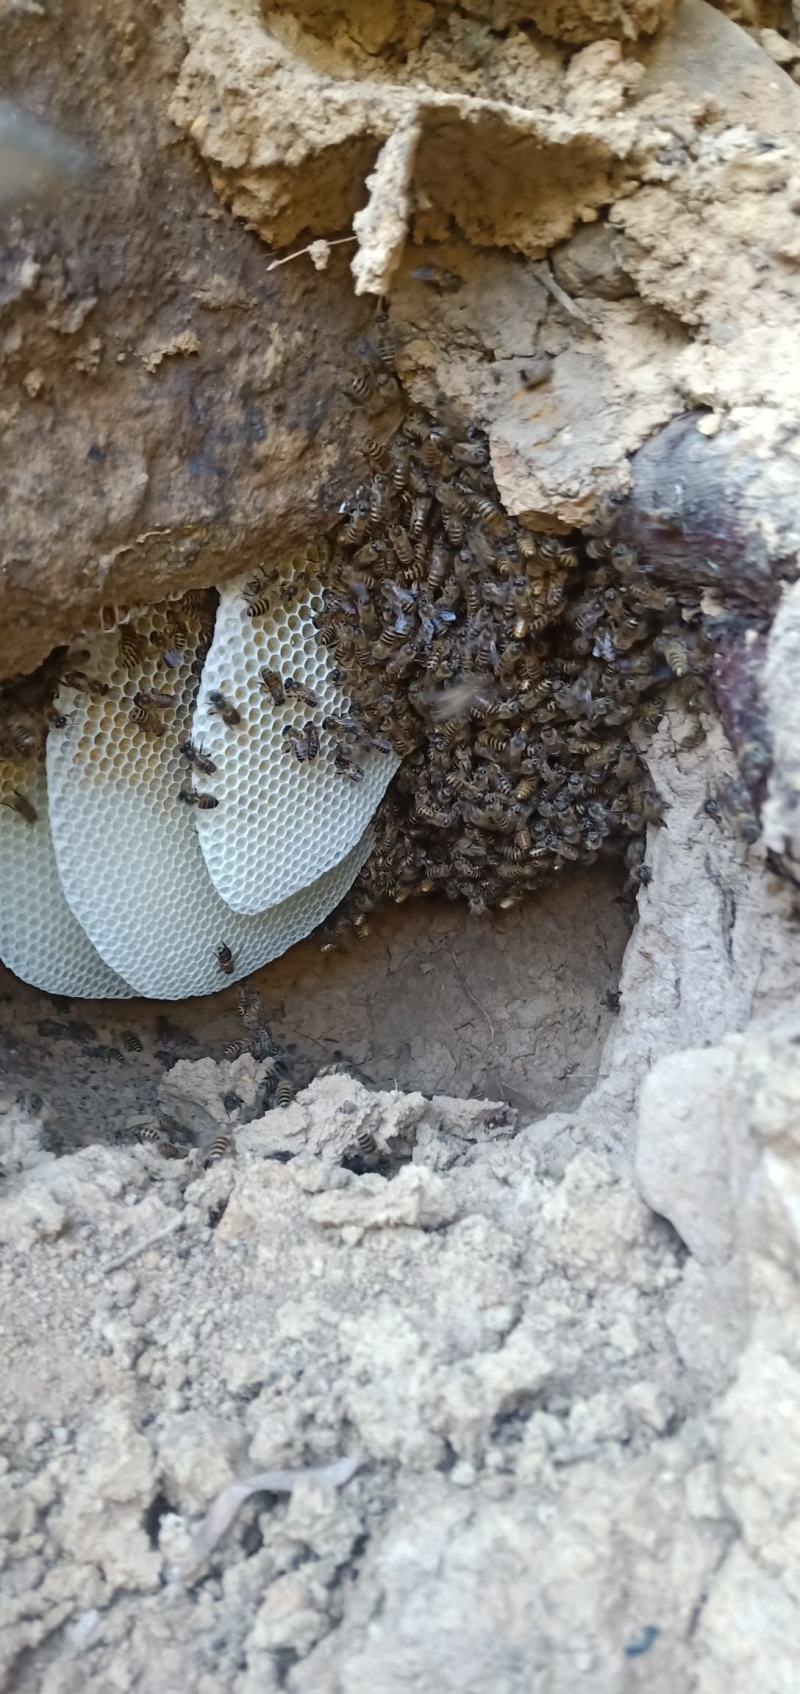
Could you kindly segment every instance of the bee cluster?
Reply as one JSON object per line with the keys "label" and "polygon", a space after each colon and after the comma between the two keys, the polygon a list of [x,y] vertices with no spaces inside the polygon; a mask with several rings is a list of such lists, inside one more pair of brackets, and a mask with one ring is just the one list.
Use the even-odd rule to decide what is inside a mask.
{"label": "bee cluster", "polygon": [[631,549],[603,541],[535,533],[504,512],[491,474],[487,439],[479,427],[455,428],[414,409],[384,451],[372,451],[371,475],[344,506],[317,631],[346,677],[353,711],[337,728],[342,758],[357,764],[360,749],[389,744],[404,762],[375,822],[376,847],[347,905],[348,921],[361,925],[372,906],[438,889],[452,899],[463,895],[474,913],[512,905],[567,864],[590,864],[603,852],[623,855],[632,883],[646,880],[644,826],[661,818],[662,807],[628,732],[634,724],[655,729],[667,685],[680,678],[694,686],[709,670],[709,647],[696,594],[656,582]]}

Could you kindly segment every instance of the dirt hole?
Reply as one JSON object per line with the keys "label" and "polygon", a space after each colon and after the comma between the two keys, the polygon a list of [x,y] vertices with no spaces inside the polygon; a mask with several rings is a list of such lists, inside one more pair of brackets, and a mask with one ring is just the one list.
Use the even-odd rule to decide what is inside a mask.
{"label": "dirt hole", "polygon": [[[248,980],[261,996],[271,1037],[287,1049],[294,1085],[301,1088],[325,1065],[342,1058],[375,1087],[505,1100],[529,1116],[576,1106],[596,1081],[603,1044],[613,1019],[622,957],[629,931],[621,870],[610,862],[569,873],[513,910],[471,918],[462,904],[429,897],[374,915],[369,935],[324,956],[313,936]],[[30,1110],[42,1112],[51,1146],[60,1152],[98,1141],[126,1140],[135,1133],[135,1120],[155,1113],[161,1079],[178,1059],[222,1058],[224,1045],[241,1034],[236,987],[206,998],[179,1003],[78,1001],[45,995],[0,970],[0,1033],[9,1087]]]}

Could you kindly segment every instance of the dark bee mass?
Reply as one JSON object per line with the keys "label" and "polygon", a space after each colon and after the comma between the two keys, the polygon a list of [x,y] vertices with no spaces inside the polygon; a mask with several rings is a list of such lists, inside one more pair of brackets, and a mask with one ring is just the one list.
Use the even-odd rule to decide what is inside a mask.
{"label": "dark bee mass", "polygon": [[[627,732],[652,707],[658,713],[666,686],[678,679],[694,690],[709,671],[709,646],[696,594],[654,583],[631,549],[607,541],[536,534],[505,514],[492,478],[486,437],[475,427],[454,430],[415,410],[405,420],[370,479],[345,503],[318,629],[345,678],[352,703],[349,717],[324,719],[336,771],[360,781],[359,748],[392,747],[404,762],[375,822],[376,848],[347,905],[348,927],[381,902],[436,890],[466,899],[472,912],[509,907],[552,874],[610,851],[626,861],[632,885],[648,880],[640,846],[647,823],[661,818],[661,805]],[[326,948],[343,932],[341,913],[326,933]]]}

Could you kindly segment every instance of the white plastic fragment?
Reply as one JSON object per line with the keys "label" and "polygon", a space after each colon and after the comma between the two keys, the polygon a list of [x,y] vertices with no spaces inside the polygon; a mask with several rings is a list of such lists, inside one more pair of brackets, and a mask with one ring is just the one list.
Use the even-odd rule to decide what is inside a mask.
{"label": "white plastic fragment", "polygon": [[[220,801],[217,809],[196,812],[196,824],[210,877],[225,902],[237,912],[255,913],[285,900],[340,862],[363,834],[400,762],[395,755],[369,750],[355,755],[365,777],[356,783],[334,767],[335,740],[321,725],[325,715],[348,713],[351,703],[331,676],[334,667],[312,621],[323,604],[319,584],[291,576],[289,568],[263,591],[264,614],[250,616],[254,592],[245,597],[245,579],[222,591],[212,646],[204,667],[192,729],[193,740],[210,755],[218,770],[197,784]],[[299,761],[283,731],[293,725],[301,739],[306,723],[313,722],[321,740],[318,757]],[[315,706],[294,692],[278,705],[260,678],[264,668],[312,693]],[[233,704],[243,720],[239,726],[228,726],[210,701],[216,691]]]}
{"label": "white plastic fragment", "polygon": [[[59,879],[49,820],[46,776],[43,764],[28,762],[21,766],[0,765],[0,960],[21,979],[48,993],[83,998],[129,998],[133,991],[101,958],[68,906]],[[30,823],[14,806],[18,795],[32,807],[37,817]]]}

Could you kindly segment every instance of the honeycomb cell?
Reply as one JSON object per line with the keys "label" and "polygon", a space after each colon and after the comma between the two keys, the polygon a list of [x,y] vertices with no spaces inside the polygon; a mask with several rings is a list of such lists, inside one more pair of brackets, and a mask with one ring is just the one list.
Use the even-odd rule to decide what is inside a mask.
{"label": "honeycomb cell", "polygon": [[[47,784],[44,766],[28,763],[24,766],[0,765],[0,886],[4,892],[0,907],[0,959],[21,979],[46,992],[84,998],[128,998],[133,991],[101,958],[70,909],[60,883],[49,822]],[[36,820],[30,823],[13,808],[16,793],[22,795],[36,811]]]}
{"label": "honeycomb cell", "polygon": [[[48,737],[47,757],[52,827],[57,860],[68,902],[102,955],[140,994],[160,992],[146,984],[164,979],[168,998],[170,980],[179,979],[185,959],[193,955],[191,910],[181,919],[182,840],[192,856],[194,829],[177,797],[186,772],[177,750],[188,724],[195,688],[190,666],[200,638],[196,621],[190,632],[191,642],[176,672],[168,672],[161,650],[169,645],[166,613],[157,609],[136,620],[135,631],[158,639],[145,647],[133,685],[119,663],[117,634],[96,636],[91,642],[91,672],[109,684],[115,712],[103,729],[104,716],[89,698],[62,688],[58,703],[68,716],[67,729]],[[175,696],[170,705],[148,707],[145,722],[135,722],[135,693]],[[98,754],[111,760],[111,771],[104,775],[98,768]]]}
{"label": "honeycomb cell", "polygon": [[[219,801],[216,811],[195,811],[195,823],[210,877],[222,898],[236,912],[252,915],[289,899],[342,861],[362,835],[399,763],[396,757],[369,750],[357,755],[365,778],[356,784],[334,768],[334,739],[321,727],[325,715],[347,713],[350,701],[331,679],[332,662],[317,639],[313,623],[314,607],[322,605],[317,584],[302,583],[299,594],[291,588],[292,612],[282,602],[286,577],[269,587],[269,608],[262,617],[249,617],[243,581],[222,590],[212,646],[206,660],[192,724],[192,737],[216,762],[217,771],[197,783]],[[309,706],[295,691],[279,706],[261,685],[260,672],[265,666],[310,690],[318,703]],[[298,760],[284,731],[290,725],[301,740],[309,719],[317,726],[321,744],[318,758]],[[243,730],[226,724],[209,697],[219,691],[242,714]]]}
{"label": "honeycomb cell", "polygon": [[[136,618],[133,628],[148,639],[134,682],[121,671],[116,634],[91,638],[91,672],[111,687],[102,709],[86,695],[62,688],[57,703],[68,718],[67,728],[48,736],[47,762],[51,825],[58,869],[70,908],[103,959],[136,993],[153,998],[177,999],[211,992],[263,965],[310,932],[338,904],[369,853],[372,837],[367,829],[325,874],[302,879],[310,884],[264,913],[241,915],[226,905],[209,878],[195,826],[195,809],[181,802],[180,789],[208,787],[207,779],[191,771],[177,749],[189,734],[204,635],[197,614],[179,609],[190,640],[177,668],[167,668],[162,653],[170,646],[169,621],[164,609],[156,608]],[[231,832],[222,807],[205,815],[223,838]],[[234,954],[233,972],[223,975],[216,954],[224,942]],[[133,717],[136,693],[145,698],[144,722]],[[234,676],[232,698],[245,694]],[[166,693],[173,697],[166,707],[157,698]],[[242,734],[242,751],[248,751],[249,737]],[[111,771],[98,768],[107,759]]]}

